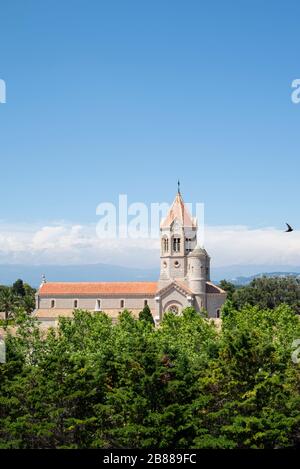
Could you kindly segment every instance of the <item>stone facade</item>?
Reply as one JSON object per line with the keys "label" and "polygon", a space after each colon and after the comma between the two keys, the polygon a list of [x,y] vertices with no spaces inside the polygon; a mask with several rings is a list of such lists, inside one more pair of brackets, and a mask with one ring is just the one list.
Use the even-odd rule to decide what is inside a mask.
{"label": "stone facade", "polygon": [[81,282],[73,283],[49,282],[43,281],[36,295],[36,307],[35,314],[43,326],[55,326],[59,317],[64,316],[71,317],[74,309],[82,309],[92,311],[103,311],[115,320],[118,316],[119,312],[125,309],[130,310],[136,317],[147,303],[150,308],[156,323],[160,322],[165,312],[170,310],[180,314],[183,309],[191,305],[198,311],[207,311],[209,318],[219,318],[220,309],[226,298],[226,293],[210,281],[210,258],[205,249],[197,244],[197,221],[191,217],[184,203],[179,190],[167,216],[162,222],[160,230],[161,247],[160,260],[160,277],[158,282],[102,282],[96,283]]}

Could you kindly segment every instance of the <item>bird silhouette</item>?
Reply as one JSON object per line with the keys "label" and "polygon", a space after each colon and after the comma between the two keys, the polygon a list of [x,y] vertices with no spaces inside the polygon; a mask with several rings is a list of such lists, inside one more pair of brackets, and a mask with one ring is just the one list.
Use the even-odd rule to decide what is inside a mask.
{"label": "bird silhouette", "polygon": [[287,228],[288,229],[284,232],[290,232],[294,231],[292,227],[287,223],[286,222]]}

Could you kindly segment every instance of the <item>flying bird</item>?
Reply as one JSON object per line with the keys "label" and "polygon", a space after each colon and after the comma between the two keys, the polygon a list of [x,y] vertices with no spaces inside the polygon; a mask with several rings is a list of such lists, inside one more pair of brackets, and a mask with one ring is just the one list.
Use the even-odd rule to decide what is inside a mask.
{"label": "flying bird", "polygon": [[287,228],[288,229],[284,232],[290,232],[294,231],[292,227],[287,223],[286,222]]}

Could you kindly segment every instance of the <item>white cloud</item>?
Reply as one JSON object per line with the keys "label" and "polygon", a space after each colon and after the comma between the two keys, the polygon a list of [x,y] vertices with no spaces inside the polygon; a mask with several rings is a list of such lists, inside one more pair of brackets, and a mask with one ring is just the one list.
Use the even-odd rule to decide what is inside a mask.
{"label": "white cloud", "polygon": [[274,265],[283,265],[300,266],[300,231],[295,231],[289,234],[274,228],[253,229],[243,226],[214,226],[206,228],[206,245],[208,250],[213,257],[215,266],[238,265],[253,265],[257,264]]}
{"label": "white cloud", "polygon": [[0,223],[0,263],[41,264],[79,264],[100,263],[115,264],[119,265],[148,267],[157,264],[159,244],[159,240],[143,239],[98,239],[95,225],[73,225],[66,223],[30,228],[26,226],[8,226]]}
{"label": "white cloud", "polygon": [[[2,222],[0,226],[0,263],[41,264],[77,264],[102,263],[145,268],[158,266],[159,252],[159,240],[150,238],[130,239],[98,239],[95,225],[74,225],[62,222],[46,226],[19,225],[15,226],[9,225]],[[300,230],[289,234],[274,228],[254,229],[242,226],[210,226],[205,228],[205,245],[212,258],[215,267],[233,265],[252,265],[259,264],[300,266]]]}

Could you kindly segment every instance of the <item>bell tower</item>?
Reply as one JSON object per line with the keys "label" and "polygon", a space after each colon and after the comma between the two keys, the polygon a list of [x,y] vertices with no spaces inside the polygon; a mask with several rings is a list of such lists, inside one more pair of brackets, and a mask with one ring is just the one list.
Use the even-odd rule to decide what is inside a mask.
{"label": "bell tower", "polygon": [[160,272],[159,287],[162,288],[172,281],[177,280],[183,282],[187,281],[187,257],[189,253],[193,251],[197,244],[197,223],[195,219],[191,217],[190,213],[185,205],[181,195],[179,181],[178,183],[178,191],[171,207],[165,219],[161,223],[160,230],[161,250],[160,259],[161,263],[160,268]]}

